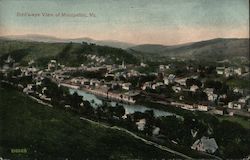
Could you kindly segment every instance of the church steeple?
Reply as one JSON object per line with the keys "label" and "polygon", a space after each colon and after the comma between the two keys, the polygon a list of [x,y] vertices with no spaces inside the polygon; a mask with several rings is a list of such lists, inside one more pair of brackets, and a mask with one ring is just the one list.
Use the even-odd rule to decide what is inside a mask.
{"label": "church steeple", "polygon": [[123,59],[122,64],[122,68],[125,68],[125,64]]}

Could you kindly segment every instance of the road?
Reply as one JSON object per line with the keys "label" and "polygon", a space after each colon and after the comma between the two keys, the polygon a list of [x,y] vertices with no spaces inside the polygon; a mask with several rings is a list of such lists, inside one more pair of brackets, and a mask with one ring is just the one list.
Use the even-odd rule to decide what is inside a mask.
{"label": "road", "polygon": [[41,100],[33,96],[29,95],[28,95],[30,98],[34,100],[43,105],[49,106],[50,107],[54,107],[52,105]]}

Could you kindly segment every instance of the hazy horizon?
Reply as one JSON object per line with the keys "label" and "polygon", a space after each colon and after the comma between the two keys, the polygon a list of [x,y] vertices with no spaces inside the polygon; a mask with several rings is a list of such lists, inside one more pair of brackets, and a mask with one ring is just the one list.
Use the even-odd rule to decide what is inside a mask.
{"label": "hazy horizon", "polygon": [[[71,40],[85,38],[87,39],[88,38],[92,40],[101,41],[112,41],[116,42],[127,43],[133,45],[147,45],[145,44],[154,45],[166,45],[166,46],[169,44],[153,43],[133,43],[119,40],[105,39],[95,39],[91,37],[78,37],[70,38],[64,37],[62,38],[51,35],[34,34],[23,34],[21,35],[0,35],[0,37],[10,38],[11,37],[17,37],[21,36],[19,37],[32,36],[39,36],[43,37],[43,36],[47,38],[47,37],[50,38],[55,38],[61,40]],[[249,39],[249,37],[234,37],[226,38],[219,37],[215,38],[207,39],[202,39],[202,40],[186,42],[174,44],[171,44],[168,46],[181,45],[192,43],[204,41],[207,41],[215,39]]]}
{"label": "hazy horizon", "polygon": [[157,0],[153,2],[146,0],[142,1],[136,0],[127,0],[129,1],[113,0],[102,1],[98,0],[87,0],[83,1],[77,0],[70,1],[62,0],[42,0],[0,0],[0,36],[15,35],[25,35],[30,34],[57,37],[63,39],[70,39],[86,37],[96,40],[109,40],[118,41],[136,44],[156,44],[171,45],[187,43],[218,38],[249,38],[249,0],[222,0],[218,1],[214,0],[167,0],[169,1]]}

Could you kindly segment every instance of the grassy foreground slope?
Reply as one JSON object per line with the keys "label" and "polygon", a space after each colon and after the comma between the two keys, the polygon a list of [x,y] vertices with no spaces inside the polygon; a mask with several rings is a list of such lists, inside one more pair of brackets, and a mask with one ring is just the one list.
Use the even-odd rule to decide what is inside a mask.
{"label": "grassy foreground slope", "polygon": [[[163,152],[151,146],[146,145],[130,136],[122,132],[108,129],[93,125],[85,121],[81,121],[78,116],[72,113],[38,104],[25,95],[16,91],[9,89],[4,89],[0,87],[0,157],[15,159],[20,159],[24,158],[33,159],[63,159],[67,158],[74,159],[126,159],[137,158],[141,159],[164,158],[178,158],[169,153]],[[26,149],[28,153],[11,153],[11,149]]]}

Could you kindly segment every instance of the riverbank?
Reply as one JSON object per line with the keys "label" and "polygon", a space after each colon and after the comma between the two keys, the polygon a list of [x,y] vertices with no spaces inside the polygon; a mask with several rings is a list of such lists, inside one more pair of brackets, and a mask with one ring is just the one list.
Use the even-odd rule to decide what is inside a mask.
{"label": "riverbank", "polygon": [[137,101],[133,99],[133,96],[123,93],[117,93],[110,91],[106,88],[94,88],[96,89],[90,88],[82,87],[70,84],[64,83],[60,83],[60,85],[68,88],[77,89],[90,93],[96,95],[100,97],[119,102],[131,104],[135,104],[136,102]]}
{"label": "riverbank", "polygon": [[[153,110],[154,112],[155,117],[166,116],[170,116],[174,115],[179,116],[170,112],[167,112],[162,110],[156,109],[152,107],[147,107],[143,105],[133,104],[127,104],[121,103],[114,101],[108,101],[112,106],[116,106],[116,103],[118,103],[122,105],[123,106],[125,110],[125,114],[131,114],[135,112],[145,112],[147,110]],[[82,90],[69,88],[69,90],[70,94],[74,94],[72,93],[77,92],[79,95],[83,96],[83,99],[88,101],[92,104],[94,108],[96,108],[104,103],[103,102],[103,101],[107,102],[107,99],[101,98],[100,99],[97,95],[86,92]]]}
{"label": "riverbank", "polygon": [[[127,104],[139,106],[144,106],[149,109],[147,110],[157,109],[157,111],[164,111],[170,113],[174,113],[174,115],[180,115],[184,113],[187,114],[191,112],[192,111],[185,110],[181,108],[173,106],[174,105],[168,104],[164,104],[156,102],[148,101],[147,100],[143,101],[138,101],[134,103],[124,103],[125,102],[115,98],[113,99],[111,99],[107,97],[107,93],[101,92],[94,90],[81,87],[81,88],[77,86],[64,83],[59,84],[69,89],[73,89],[75,91],[79,91],[86,92],[92,94],[98,98],[100,100],[108,101],[112,100],[118,103],[123,103],[126,105]],[[86,94],[79,92],[78,93],[78,94],[82,94],[82,96],[86,96]],[[96,100],[95,97],[94,100]],[[89,101],[91,101],[90,99]]]}

